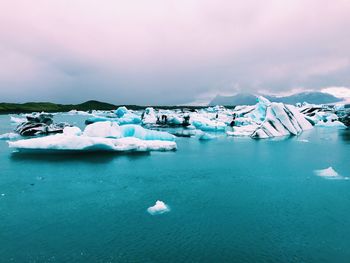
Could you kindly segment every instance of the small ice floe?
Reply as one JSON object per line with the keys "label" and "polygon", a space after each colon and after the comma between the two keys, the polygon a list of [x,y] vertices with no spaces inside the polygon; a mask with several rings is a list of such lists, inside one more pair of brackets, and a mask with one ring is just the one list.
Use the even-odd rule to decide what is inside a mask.
{"label": "small ice floe", "polygon": [[319,170],[315,170],[314,173],[318,176],[322,177],[326,179],[341,179],[346,180],[350,179],[348,177],[344,177],[338,174],[332,167],[327,167],[329,168]]}
{"label": "small ice floe", "polygon": [[20,135],[16,133],[11,132],[9,133],[1,134],[0,136],[0,140],[10,140],[17,139],[21,137]]}
{"label": "small ice floe", "polygon": [[147,210],[148,213],[152,215],[156,215],[165,213],[170,211],[170,208],[162,201],[157,200],[154,206],[149,207]]}
{"label": "small ice floe", "polygon": [[203,134],[199,136],[199,140],[204,141],[206,141],[211,140],[216,138],[216,136],[206,133]]}
{"label": "small ice floe", "polygon": [[300,139],[296,141],[301,142],[307,143],[310,141],[306,139]]}
{"label": "small ice floe", "polygon": [[10,116],[10,121],[14,124],[20,124],[27,121],[27,120],[26,118],[22,118],[18,117]]}

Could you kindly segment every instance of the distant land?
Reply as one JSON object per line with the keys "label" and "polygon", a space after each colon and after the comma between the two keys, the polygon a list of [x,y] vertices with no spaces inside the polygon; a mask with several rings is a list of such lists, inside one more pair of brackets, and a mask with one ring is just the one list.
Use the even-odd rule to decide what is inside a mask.
{"label": "distant land", "polygon": [[[339,102],[343,100],[329,94],[321,92],[303,92],[299,93],[293,95],[280,97],[260,94],[261,95],[273,102],[281,102],[289,104],[295,104],[299,102],[307,102],[313,104],[325,104]],[[252,105],[256,104],[258,95],[256,95],[249,93],[240,93],[233,96],[223,96],[217,95],[209,104],[210,106],[219,105],[231,106],[236,105]]]}
{"label": "distant land", "polygon": [[[71,110],[87,111],[96,110],[112,110],[116,109],[120,106],[125,106],[129,109],[136,110],[142,110],[149,106],[129,105],[116,105],[94,100],[90,100],[83,103],[77,104],[60,104],[48,102],[38,102],[16,103],[0,103],[0,114],[15,114],[20,113],[43,112],[67,112]],[[281,102],[289,104],[295,104],[299,102],[305,102],[317,104],[335,103],[342,100],[330,94],[319,92],[304,92],[288,96],[282,97],[267,95],[261,95],[272,101],[277,102]],[[233,96],[216,96],[209,104],[209,106],[219,105],[223,105],[230,108],[239,105],[254,105],[257,101],[257,95],[246,93],[240,93]],[[150,106],[154,108],[171,109],[188,109],[203,108],[207,106]]]}
{"label": "distant land", "polygon": [[42,112],[42,111],[49,112],[67,112],[74,109],[82,111],[97,110],[111,110],[116,109],[117,106],[112,104],[91,100],[86,102],[79,104],[59,104],[47,102],[31,102],[19,104],[20,103],[0,103],[0,113],[6,114],[15,113],[21,113]]}
{"label": "distant land", "polygon": [[[17,114],[21,113],[44,112],[67,112],[71,110],[87,111],[96,110],[114,110],[121,106],[125,106],[129,109],[136,110],[140,110],[144,109],[149,106],[129,105],[116,105],[108,103],[98,101],[94,100],[90,100],[80,104],[59,104],[48,102],[39,102],[17,103],[0,103],[0,114]],[[204,106],[150,106],[154,108],[171,109],[187,109],[204,108]]]}

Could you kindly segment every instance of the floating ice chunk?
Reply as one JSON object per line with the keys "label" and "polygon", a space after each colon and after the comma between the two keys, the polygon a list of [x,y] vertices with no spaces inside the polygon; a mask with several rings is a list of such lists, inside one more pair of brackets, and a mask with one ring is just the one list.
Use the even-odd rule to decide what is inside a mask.
{"label": "floating ice chunk", "polygon": [[143,114],[143,118],[142,120],[143,124],[156,124],[157,120],[157,119],[154,109],[151,107],[147,107],[149,108],[146,108]]}
{"label": "floating ice chunk", "polygon": [[118,119],[117,118],[117,123],[120,125],[133,124],[137,124],[141,123],[141,119],[138,115],[128,112],[122,117]]}
{"label": "floating ice chunk", "polygon": [[203,134],[199,136],[199,140],[207,141],[208,140],[212,140],[216,138],[216,136],[206,133]]}
{"label": "floating ice chunk", "polygon": [[344,177],[338,174],[332,167],[327,167],[329,168],[319,170],[315,170],[314,173],[318,176],[328,179],[349,179],[348,177]]}
{"label": "floating ice chunk", "polygon": [[266,109],[266,118],[257,129],[250,135],[254,138],[266,138],[282,136],[291,135],[296,135],[300,134],[303,130],[307,130],[312,128],[312,126],[298,110],[293,106],[289,105],[285,105],[282,103],[271,103]]}
{"label": "floating ice chunk", "polygon": [[293,116],[297,121],[298,125],[303,129],[301,130],[308,130],[313,128],[313,127],[309,121],[307,120],[303,114],[299,112],[299,110],[295,107],[291,105],[287,105],[286,103],[285,107],[291,112]]}
{"label": "floating ice chunk", "polygon": [[261,96],[257,97],[258,103],[255,105],[254,110],[253,110],[248,114],[248,118],[249,117],[256,122],[260,123],[261,122],[265,120],[266,115],[266,111],[267,107],[270,107],[271,103],[270,101],[265,98]]}
{"label": "floating ice chunk", "polygon": [[119,138],[123,137],[121,131],[120,127],[117,123],[108,121],[104,121],[106,122],[99,122],[93,123],[87,126],[86,127],[83,133],[84,136],[95,137],[115,138]]}
{"label": "floating ice chunk", "polygon": [[146,129],[138,125],[129,124],[120,126],[116,123],[107,121],[108,122],[99,122],[88,125],[85,129],[83,135],[91,137],[119,138],[124,137],[135,137],[144,140],[154,140],[171,141],[175,141],[175,136],[166,132],[157,131]]}
{"label": "floating ice chunk", "polygon": [[283,103],[272,103],[271,106],[271,108],[274,113],[276,117],[291,134],[296,135],[300,133],[302,131],[300,126],[294,126],[292,120],[293,120],[293,116],[292,116],[287,112],[285,107]]}
{"label": "floating ice chunk", "polygon": [[339,121],[329,121],[323,122],[325,121],[320,121],[316,123],[315,126],[320,127],[332,128],[345,129],[347,128],[346,125]]}
{"label": "floating ice chunk", "polygon": [[87,116],[91,115],[91,114],[85,111],[73,110],[75,109],[71,110],[66,114],[71,115],[78,115]]}
{"label": "floating ice chunk", "polygon": [[12,123],[19,124],[26,122],[27,120],[26,118],[22,118],[11,116],[10,115],[10,120]]}
{"label": "floating ice chunk", "polygon": [[202,131],[217,132],[224,132],[226,128],[226,124],[221,122],[211,120],[203,118],[204,119],[193,121],[192,123],[196,128],[202,130]]}
{"label": "floating ice chunk", "polygon": [[126,125],[120,126],[122,137],[135,137],[144,140],[154,140],[169,141],[173,141],[175,140],[175,136],[166,132],[157,131],[146,129],[138,125],[133,125],[129,124],[131,125]]}
{"label": "floating ice chunk", "polygon": [[260,128],[258,128],[258,130],[257,128],[251,136],[252,138],[256,138],[263,139],[269,138],[272,136],[268,136],[270,135],[266,133],[266,131]]}
{"label": "floating ice chunk", "polygon": [[63,134],[68,135],[81,135],[82,133],[81,129],[77,127],[70,127],[68,126],[63,129]]}
{"label": "floating ice chunk", "polygon": [[180,130],[172,131],[171,134],[175,135],[177,137],[191,137],[197,135],[197,130],[189,129],[191,130],[185,129],[187,130]]}
{"label": "floating ice chunk", "polygon": [[119,118],[123,117],[127,112],[128,114],[128,111],[126,107],[124,106],[120,107],[115,111],[115,113]]}
{"label": "floating ice chunk", "polygon": [[271,102],[266,98],[262,96],[259,96],[257,99],[259,104],[264,105],[267,107],[268,106],[270,106]]}
{"label": "floating ice chunk", "polygon": [[124,109],[123,108],[127,109],[124,107],[121,107],[116,110],[116,115],[113,115],[105,114],[101,116],[94,116],[89,118],[85,121],[86,125],[98,122],[104,122],[108,121],[115,122],[120,125],[131,124],[137,124],[141,123],[141,117],[129,111],[124,111]]}
{"label": "floating ice chunk", "polygon": [[11,132],[12,133],[8,133],[2,134],[0,136],[0,140],[10,140],[17,139],[21,137],[19,134]]}
{"label": "floating ice chunk", "polygon": [[307,143],[310,141],[306,139],[300,139],[296,141],[301,142]]}
{"label": "floating ice chunk", "polygon": [[170,208],[162,201],[157,200],[154,206],[149,207],[146,211],[152,215],[156,215],[165,213],[170,211]]}
{"label": "floating ice chunk", "polygon": [[115,139],[111,138],[93,137],[59,134],[49,136],[8,142],[10,148],[15,148],[19,150],[52,151],[165,151],[176,150],[176,142],[154,140],[150,141],[143,140],[131,137]]}
{"label": "floating ice chunk", "polygon": [[228,131],[225,133],[229,136],[249,136],[256,130],[258,126],[255,124],[250,124],[252,125],[239,126],[235,126],[233,127],[233,131]]}

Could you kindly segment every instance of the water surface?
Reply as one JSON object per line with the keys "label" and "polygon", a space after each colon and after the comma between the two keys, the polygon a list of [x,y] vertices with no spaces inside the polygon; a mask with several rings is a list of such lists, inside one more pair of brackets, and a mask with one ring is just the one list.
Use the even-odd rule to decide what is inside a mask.
{"label": "water surface", "polygon": [[[148,154],[91,154],[43,155],[13,154],[4,140],[0,142],[0,262],[325,262],[350,262],[350,180],[329,180],[315,175],[314,171],[332,166],[342,177],[350,176],[350,132],[318,128],[304,133],[298,137],[269,140],[253,140],[249,138],[233,138],[221,137],[215,140],[203,142],[196,139],[178,138],[178,152],[155,152]],[[168,213],[152,217],[146,210],[159,199],[167,203],[172,210]],[[85,118],[80,116],[59,116],[55,118],[82,126]],[[7,114],[0,117],[0,134],[12,130]]]}

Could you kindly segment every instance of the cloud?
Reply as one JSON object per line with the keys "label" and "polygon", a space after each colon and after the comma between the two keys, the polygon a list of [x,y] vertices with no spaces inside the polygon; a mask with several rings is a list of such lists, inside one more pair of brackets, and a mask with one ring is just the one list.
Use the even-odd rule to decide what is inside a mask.
{"label": "cloud", "polygon": [[328,93],[336,97],[343,99],[346,103],[350,103],[350,87],[329,87],[321,89],[321,92]]}
{"label": "cloud", "polygon": [[266,90],[276,93],[298,88],[305,89],[320,89],[327,86],[350,86],[350,37],[350,18],[348,14],[350,2],[345,0],[289,0],[285,1],[271,0],[262,1],[254,0],[237,1],[221,0],[214,1],[204,0],[132,0],[128,1],[114,0],[99,1],[95,0],[38,0],[34,2],[22,0],[13,0],[0,4],[0,97],[5,100],[50,100],[62,102],[78,102],[88,99],[98,99],[116,103],[155,104],[176,104],[189,102],[208,94]]}

